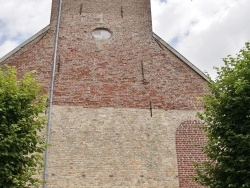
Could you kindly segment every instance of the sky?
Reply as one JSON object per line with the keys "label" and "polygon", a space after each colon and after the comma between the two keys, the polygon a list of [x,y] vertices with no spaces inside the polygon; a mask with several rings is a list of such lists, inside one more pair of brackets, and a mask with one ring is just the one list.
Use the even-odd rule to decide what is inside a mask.
{"label": "sky", "polygon": [[[223,65],[223,59],[229,55],[235,56],[244,45],[245,42],[250,41],[250,0],[151,0],[153,27],[153,31],[173,47],[202,71],[209,73],[213,80],[216,76],[216,72],[213,68],[214,66],[219,67]],[[48,25],[50,20],[51,0],[0,0],[0,58],[12,50],[33,35]]]}

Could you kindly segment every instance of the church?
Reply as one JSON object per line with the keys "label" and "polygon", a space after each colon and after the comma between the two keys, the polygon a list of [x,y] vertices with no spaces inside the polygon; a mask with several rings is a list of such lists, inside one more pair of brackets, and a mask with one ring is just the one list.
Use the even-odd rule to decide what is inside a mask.
{"label": "church", "polygon": [[0,61],[1,65],[17,66],[20,76],[31,70],[37,70],[37,79],[44,84],[44,90],[50,94],[48,111],[47,140],[50,145],[45,154],[45,164],[43,177],[46,182],[42,187],[55,188],[121,188],[125,187],[148,188],[197,188],[201,186],[192,181],[192,177],[195,173],[193,166],[194,161],[204,160],[205,156],[200,150],[205,141],[204,135],[198,127],[199,121],[196,116],[197,111],[202,110],[202,104],[196,99],[208,92],[206,85],[209,80],[204,74],[184,57],[158,36],[152,32],[151,8],[149,0],[52,0],[52,8],[50,24],[32,37],[5,56]]}

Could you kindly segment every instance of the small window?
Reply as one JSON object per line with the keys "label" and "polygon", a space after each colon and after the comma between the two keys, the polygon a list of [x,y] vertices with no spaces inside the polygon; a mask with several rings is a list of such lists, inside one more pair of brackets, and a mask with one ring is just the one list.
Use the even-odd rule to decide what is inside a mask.
{"label": "small window", "polygon": [[92,34],[94,37],[95,38],[99,40],[105,40],[110,38],[111,36],[111,34],[109,30],[102,28],[98,28],[94,30],[93,30]]}

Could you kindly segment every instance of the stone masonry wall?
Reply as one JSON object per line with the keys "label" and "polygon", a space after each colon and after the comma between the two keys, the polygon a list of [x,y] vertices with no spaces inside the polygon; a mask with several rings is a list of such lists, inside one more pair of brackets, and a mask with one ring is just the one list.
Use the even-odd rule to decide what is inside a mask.
{"label": "stone masonry wall", "polygon": [[194,118],[195,111],[176,111],[154,110],[152,118],[148,109],[108,108],[91,109],[80,107],[54,106],[53,111],[51,142],[49,154],[48,183],[48,188],[75,188],[86,187],[90,188],[99,187],[119,188],[126,187],[175,188],[179,187],[178,178],[176,149],[175,142],[175,133],[176,129],[183,121]]}

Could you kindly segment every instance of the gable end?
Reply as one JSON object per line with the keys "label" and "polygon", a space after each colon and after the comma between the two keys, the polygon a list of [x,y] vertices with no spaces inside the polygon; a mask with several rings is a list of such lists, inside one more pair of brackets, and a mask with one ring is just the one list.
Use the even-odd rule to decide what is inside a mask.
{"label": "gable end", "polygon": [[154,33],[153,32],[153,37],[154,37],[157,43],[159,43],[169,50],[181,60],[185,63],[197,73],[204,79],[209,82],[210,82],[210,80],[205,74],[189,61],[182,55],[172,47],[166,42],[157,35]]}

